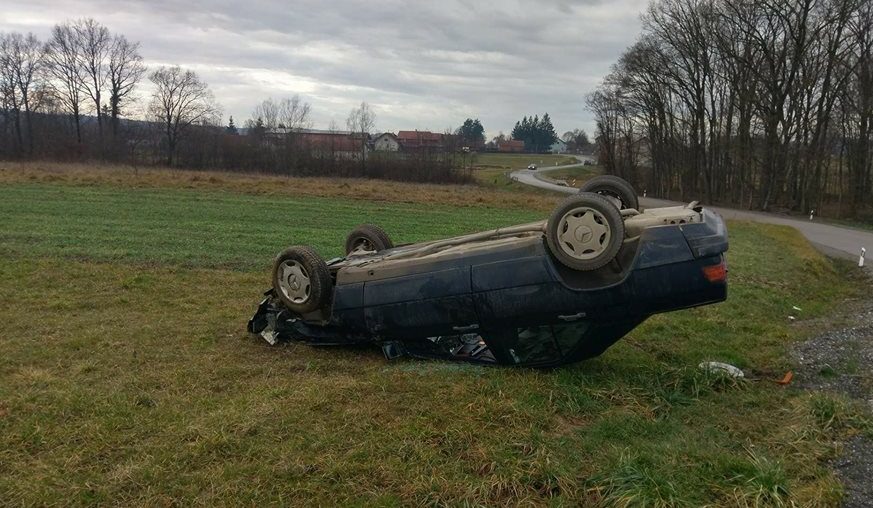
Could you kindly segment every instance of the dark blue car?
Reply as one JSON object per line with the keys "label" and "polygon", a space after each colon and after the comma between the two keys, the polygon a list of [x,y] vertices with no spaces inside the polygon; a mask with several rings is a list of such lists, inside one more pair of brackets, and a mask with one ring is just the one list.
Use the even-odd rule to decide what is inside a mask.
{"label": "dark blue car", "polygon": [[394,247],[384,230],[372,225],[359,226],[346,240],[346,257],[324,262],[310,247],[289,247],[277,257],[273,270],[273,285],[247,327],[273,344],[282,339],[299,340],[313,345],[380,344],[388,359],[403,355],[544,368],[595,357],[653,314],[720,302],[727,298],[725,253],[728,247],[726,227],[720,216],[695,204],[639,212],[635,196],[608,180],[603,189],[591,188],[562,202],[547,221],[510,227],[443,240]]}

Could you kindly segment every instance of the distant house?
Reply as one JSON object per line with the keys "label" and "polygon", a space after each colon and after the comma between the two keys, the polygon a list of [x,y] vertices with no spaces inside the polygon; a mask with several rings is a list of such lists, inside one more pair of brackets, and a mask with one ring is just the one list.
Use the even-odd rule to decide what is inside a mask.
{"label": "distant house", "polygon": [[555,154],[560,154],[567,153],[568,150],[567,143],[559,139],[550,145],[549,152]]}
{"label": "distant house", "polygon": [[373,140],[373,147],[374,151],[385,152],[396,152],[400,150],[400,144],[397,137],[393,133],[387,132],[376,136]]}
{"label": "distant house", "polygon": [[356,133],[345,131],[337,131],[308,129],[295,132],[295,140],[303,146],[308,148],[311,153],[318,155],[352,159],[366,158],[369,150],[360,133]]}
{"label": "distant house", "polygon": [[447,146],[447,136],[439,133],[414,130],[416,131],[399,131],[396,137],[402,151],[407,152],[441,152],[446,150]]}
{"label": "distant house", "polygon": [[525,144],[523,140],[519,140],[511,139],[513,140],[497,141],[497,151],[507,153],[519,153],[524,152]]}

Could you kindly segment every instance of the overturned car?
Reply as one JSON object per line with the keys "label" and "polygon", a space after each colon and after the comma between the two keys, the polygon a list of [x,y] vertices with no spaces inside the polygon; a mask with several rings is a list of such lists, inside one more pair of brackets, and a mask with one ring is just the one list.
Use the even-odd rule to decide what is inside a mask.
{"label": "overturned car", "polygon": [[578,193],[563,200],[547,220],[429,242],[395,246],[383,229],[373,225],[360,225],[345,240],[346,257],[325,261],[308,246],[287,247],[274,261],[271,288],[248,324],[248,330],[274,344],[285,338],[315,345],[380,344],[387,358],[409,356],[535,367],[555,366],[597,356],[651,315],[724,301],[727,294],[725,251],[729,248],[725,224],[718,215],[694,202],[687,205],[640,211],[636,194],[626,181],[605,175],[588,181]]}

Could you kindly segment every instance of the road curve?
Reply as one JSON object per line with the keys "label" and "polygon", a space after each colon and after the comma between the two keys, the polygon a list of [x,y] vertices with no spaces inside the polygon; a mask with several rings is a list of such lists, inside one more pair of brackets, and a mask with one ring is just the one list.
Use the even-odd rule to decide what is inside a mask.
{"label": "road curve", "polygon": [[[858,260],[862,247],[867,249],[869,255],[865,265],[873,272],[873,232],[773,214],[716,207],[709,207],[727,219],[744,220],[790,226],[798,230],[818,249],[828,255],[849,259]],[[544,189],[569,194],[575,193],[577,189],[556,184],[543,177],[545,173],[554,170],[575,167],[579,164],[550,167],[532,171],[526,169],[513,171],[510,175],[512,179],[525,184]],[[671,201],[641,197],[640,202],[643,207],[673,206],[681,203]],[[585,156],[577,156],[581,162]]]}

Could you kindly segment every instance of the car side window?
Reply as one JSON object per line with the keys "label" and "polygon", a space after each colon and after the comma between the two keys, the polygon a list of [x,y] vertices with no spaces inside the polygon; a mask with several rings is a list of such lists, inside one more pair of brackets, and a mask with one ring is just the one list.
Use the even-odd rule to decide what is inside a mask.
{"label": "car side window", "polygon": [[555,325],[547,325],[517,328],[514,333],[505,339],[503,346],[508,354],[516,364],[531,364],[556,361],[576,348],[589,326],[589,322],[579,322]]}

